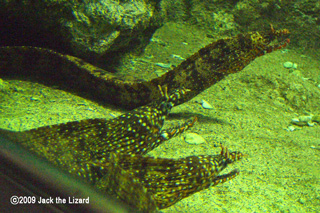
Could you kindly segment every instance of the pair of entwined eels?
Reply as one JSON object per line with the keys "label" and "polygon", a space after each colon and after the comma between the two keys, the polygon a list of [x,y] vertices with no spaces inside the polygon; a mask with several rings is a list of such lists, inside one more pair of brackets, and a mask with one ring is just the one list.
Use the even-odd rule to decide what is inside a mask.
{"label": "pair of entwined eels", "polygon": [[[25,147],[72,174],[82,177],[103,191],[112,194],[143,211],[150,211],[168,207],[180,200],[196,192],[231,179],[239,173],[237,169],[227,174],[219,175],[222,170],[235,161],[241,159],[244,155],[239,152],[230,152],[223,146],[220,154],[205,156],[193,156],[177,159],[167,159],[142,156],[169,139],[193,126],[196,119],[191,120],[180,126],[166,130],[162,129],[164,122],[172,107],[188,100],[229,74],[240,71],[255,58],[271,51],[285,47],[290,39],[279,42],[275,45],[270,45],[273,41],[288,34],[287,30],[276,31],[272,27],[270,31],[241,34],[236,37],[218,40],[201,49],[181,64],[161,77],[149,81],[139,82],[128,82],[120,79],[75,57],[60,54],[48,49],[29,47],[0,47],[0,75],[6,76],[13,72],[27,72],[41,77],[45,76],[45,71],[52,75],[55,71],[67,81],[74,81],[78,83],[74,89],[81,91],[85,88],[107,99],[112,103],[117,103],[121,106],[139,107],[125,114],[111,120],[99,119],[89,119],[42,127],[21,132],[14,132],[2,129],[0,133],[20,143]],[[31,60],[31,65],[26,65],[27,59]]]}

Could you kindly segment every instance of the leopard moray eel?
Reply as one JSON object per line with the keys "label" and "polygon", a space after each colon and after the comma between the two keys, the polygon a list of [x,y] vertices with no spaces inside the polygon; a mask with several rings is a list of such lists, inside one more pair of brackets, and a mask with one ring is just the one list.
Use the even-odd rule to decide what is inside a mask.
{"label": "leopard moray eel", "polygon": [[[131,190],[129,185],[120,183],[122,177],[126,177],[135,179],[130,182],[139,183],[147,190],[142,200],[151,200],[149,203],[155,202],[156,207],[160,209],[166,208],[174,204],[184,198],[196,192],[227,181],[239,174],[237,169],[223,175],[218,174],[229,165],[238,160],[242,159],[245,155],[239,152],[229,152],[226,148],[222,146],[221,153],[216,155],[198,156],[190,156],[185,158],[173,159],[147,157],[122,155],[117,157],[113,157],[111,161],[111,168],[117,172],[109,173],[99,180],[96,186],[104,191],[110,191],[127,200],[135,200],[134,193],[130,193]],[[145,209],[144,203],[134,202],[141,209]]]}
{"label": "leopard moray eel", "polygon": [[[287,39],[277,45],[271,45],[272,41],[288,34],[287,30],[276,31],[272,28],[267,32],[257,32],[242,34],[232,38],[219,40],[205,47],[178,66],[161,77],[148,81],[127,81],[119,79],[113,75],[71,56],[59,54],[51,50],[31,47],[0,47],[0,74],[5,76],[15,72],[35,75],[39,77],[47,76],[51,79],[60,78],[64,83],[68,82],[80,91],[86,88],[111,102],[115,100],[120,106],[128,106],[133,107],[150,103],[112,120],[98,119],[91,119],[54,125],[21,132],[0,131],[2,135],[19,142],[24,146],[58,166],[71,173],[81,177],[94,184],[101,190],[115,194],[121,199],[143,211],[148,211],[167,207],[195,192],[226,181],[236,176],[240,172],[236,170],[224,175],[218,175],[227,165],[242,158],[243,154],[236,152],[229,152],[224,147],[219,155],[195,156],[179,159],[163,159],[142,156],[165,141],[184,131],[193,125],[195,120],[190,121],[179,127],[167,130],[162,130],[163,123],[171,108],[188,100],[229,74],[239,71],[257,57],[271,51],[285,47],[290,40]],[[159,94],[158,85],[168,88],[170,95],[165,94],[159,101]],[[192,90],[178,89],[184,87]]]}
{"label": "leopard moray eel", "polygon": [[222,79],[229,74],[239,72],[246,66],[256,58],[265,54],[284,47],[290,42],[287,37],[289,30],[274,30],[271,25],[271,29],[263,32],[251,32],[238,35],[234,37],[217,40],[199,50],[179,65],[160,77],[147,81],[134,80],[130,81],[87,63],[80,59],[69,55],[65,55],[48,49],[35,47],[22,46],[18,47],[13,46],[5,47],[0,47],[0,77],[16,75],[21,76],[21,75],[30,76],[47,83],[63,86],[65,88],[81,95],[86,94],[92,99],[103,101],[123,108],[130,109],[145,105],[159,98],[158,84],[162,87],[167,87],[169,92],[182,87],[192,89],[184,99],[184,101],[189,100],[201,92]]}
{"label": "leopard moray eel", "polygon": [[89,119],[47,126],[20,132],[14,132],[6,130],[1,130],[2,134],[12,140],[16,141],[29,150],[36,153],[58,166],[71,173],[86,179],[93,184],[100,175],[98,171],[88,167],[87,162],[94,163],[99,163],[108,161],[109,155],[113,153],[119,154],[136,155],[143,155],[155,148],[165,141],[186,130],[193,125],[196,119],[191,120],[179,127],[163,130],[164,121],[172,108],[189,90],[181,88],[169,95],[167,94],[161,99],[144,106],[140,107],[118,117],[109,120],[101,118]]}
{"label": "leopard moray eel", "polygon": [[174,105],[182,101],[190,90],[181,88],[176,90],[169,95],[164,91],[161,99],[136,109],[116,118],[110,120],[100,119],[90,119],[42,127],[21,132],[15,132],[0,129],[1,136],[17,142],[29,150],[46,159],[50,162],[74,175],[79,176],[95,186],[103,192],[114,195],[143,212],[149,212],[168,207],[182,199],[196,192],[229,180],[235,177],[239,173],[237,169],[225,175],[218,175],[222,170],[235,161],[241,159],[244,155],[238,152],[230,152],[223,147],[221,153],[217,155],[199,156],[193,156],[177,159],[155,158],[143,155],[174,136],[183,132],[192,127],[196,119],[191,120],[175,128],[162,130],[165,119]]}

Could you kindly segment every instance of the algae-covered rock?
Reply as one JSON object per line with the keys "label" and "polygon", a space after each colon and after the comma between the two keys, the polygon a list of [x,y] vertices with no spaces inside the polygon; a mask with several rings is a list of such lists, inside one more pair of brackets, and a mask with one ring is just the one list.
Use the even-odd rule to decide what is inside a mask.
{"label": "algae-covered rock", "polygon": [[59,0],[31,1],[7,0],[0,0],[0,15],[6,20],[0,20],[5,26],[3,26],[5,36],[0,45],[23,45],[40,46],[55,49],[59,51],[65,51],[72,55],[92,60],[108,52],[126,48],[130,45],[134,44],[143,46],[148,41],[154,30],[162,24],[160,13],[156,10],[156,4],[151,1],[143,0],[128,1],[96,0],[73,1]]}

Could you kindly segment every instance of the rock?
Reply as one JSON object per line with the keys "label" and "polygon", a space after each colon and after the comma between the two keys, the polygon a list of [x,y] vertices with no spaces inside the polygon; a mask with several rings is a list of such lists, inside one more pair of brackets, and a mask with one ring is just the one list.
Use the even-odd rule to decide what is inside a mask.
{"label": "rock", "polygon": [[211,105],[206,101],[202,99],[201,102],[203,108],[206,109],[213,109],[212,105]]}
{"label": "rock", "polygon": [[290,132],[291,132],[297,129],[293,126],[291,125],[289,126],[287,126],[289,127],[285,129]]}
{"label": "rock", "polygon": [[283,62],[283,66],[288,69],[292,68],[293,67],[293,63],[288,61],[284,63]]}
{"label": "rock", "polygon": [[[87,0],[81,1],[49,0],[51,1],[26,1],[10,0],[6,1],[0,0],[0,13],[2,17],[8,17],[5,20],[0,18],[0,23],[5,22],[6,32],[12,32],[6,34],[5,37],[0,36],[0,40],[7,45],[24,45],[39,46],[54,49],[59,52],[64,52],[81,58],[89,62],[93,63],[103,55],[112,51],[125,50],[140,50],[149,42],[150,38],[155,30],[163,24],[163,14],[158,11],[157,4],[146,0],[124,1],[114,1],[110,0],[98,1]],[[10,37],[11,34],[16,35],[15,39]]]}
{"label": "rock", "polygon": [[297,69],[298,65],[295,63],[288,61],[284,63],[283,62],[283,66],[288,69],[292,69],[290,68],[294,69]]}
{"label": "rock", "polygon": [[313,116],[311,115],[309,116],[300,116],[297,118],[293,118],[291,121],[292,124],[299,126],[312,126],[310,127],[314,126],[315,123],[313,121]]}
{"label": "rock", "polygon": [[201,144],[206,142],[204,138],[196,133],[186,133],[184,137],[185,142],[189,143],[187,144],[192,144],[196,145]]}

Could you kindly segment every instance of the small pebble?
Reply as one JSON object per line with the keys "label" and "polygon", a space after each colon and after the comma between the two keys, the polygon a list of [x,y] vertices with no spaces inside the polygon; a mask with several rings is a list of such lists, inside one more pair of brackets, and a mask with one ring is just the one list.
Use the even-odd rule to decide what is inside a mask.
{"label": "small pebble", "polygon": [[211,105],[206,101],[202,99],[201,102],[203,108],[206,109],[213,109],[212,105]]}
{"label": "small pebble", "polygon": [[283,66],[288,69],[292,69],[290,68],[294,69],[297,69],[298,67],[299,66],[295,63],[293,63],[288,61],[284,63],[283,62]]}
{"label": "small pebble", "polygon": [[30,97],[30,100],[33,101],[39,101],[40,99],[36,97]]}
{"label": "small pebble", "polygon": [[293,63],[288,61],[284,63],[283,62],[283,66],[288,69],[292,68],[293,67]]}
{"label": "small pebble", "polygon": [[186,59],[180,56],[181,55],[172,54],[171,56],[174,58],[181,59],[179,60],[184,60]]}
{"label": "small pebble", "polygon": [[292,124],[300,126],[312,126],[310,127],[314,126],[315,122],[314,124],[312,121],[313,116],[311,115],[309,116],[300,116],[297,118],[293,118],[291,121]]}
{"label": "small pebble", "polygon": [[184,137],[185,142],[189,143],[187,144],[192,144],[196,145],[201,144],[206,142],[204,138],[196,133],[186,133]]}
{"label": "small pebble", "polygon": [[312,127],[317,123],[312,122],[308,122],[307,125],[311,127]]}
{"label": "small pebble", "polygon": [[299,121],[303,122],[307,122],[311,121],[313,116],[300,116],[298,117]]}
{"label": "small pebble", "polygon": [[289,127],[285,129],[290,132],[291,132],[297,129],[293,126],[287,126]]}
{"label": "small pebble", "polygon": [[160,63],[154,63],[154,64],[163,68],[171,68],[171,66],[173,65],[164,63],[158,62]]}

